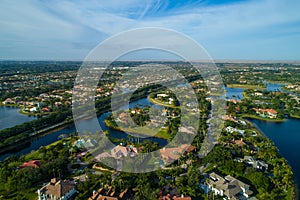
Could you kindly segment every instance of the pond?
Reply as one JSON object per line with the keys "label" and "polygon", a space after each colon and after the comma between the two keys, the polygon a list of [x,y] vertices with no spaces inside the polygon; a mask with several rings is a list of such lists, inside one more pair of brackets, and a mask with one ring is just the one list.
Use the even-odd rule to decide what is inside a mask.
{"label": "pond", "polygon": [[29,116],[19,113],[20,109],[18,107],[10,106],[0,106],[0,130],[7,128],[13,127],[13,126],[21,124],[35,119],[35,117],[31,116]]}

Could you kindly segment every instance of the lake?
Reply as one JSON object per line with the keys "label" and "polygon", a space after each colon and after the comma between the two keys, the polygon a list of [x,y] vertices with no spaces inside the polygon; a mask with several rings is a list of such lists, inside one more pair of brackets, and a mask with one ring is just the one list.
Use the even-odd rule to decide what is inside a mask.
{"label": "lake", "polygon": [[242,94],[244,90],[243,88],[231,88],[225,87],[226,92],[227,93],[223,95],[222,98],[229,99],[239,100],[243,99],[243,94]]}
{"label": "lake", "polygon": [[272,140],[279,150],[280,154],[288,161],[291,166],[293,170],[294,176],[299,190],[300,176],[300,161],[299,157],[300,147],[300,119],[288,119],[284,122],[270,122],[253,119],[249,119],[252,123],[256,125],[270,140]]}
{"label": "lake", "polygon": [[[232,99],[239,100],[243,99],[243,94],[242,94],[245,89],[241,88],[234,88],[224,87],[225,91],[226,89],[226,94],[222,96],[223,98],[228,99]],[[267,91],[277,91],[284,92],[286,91],[282,91],[281,87],[285,84],[269,83],[270,82],[265,82]]]}
{"label": "lake", "polygon": [[0,106],[0,130],[7,128],[13,127],[13,126],[21,124],[35,119],[35,117],[31,116],[23,115],[25,114],[20,114],[19,111],[20,110],[18,107],[8,106]]}

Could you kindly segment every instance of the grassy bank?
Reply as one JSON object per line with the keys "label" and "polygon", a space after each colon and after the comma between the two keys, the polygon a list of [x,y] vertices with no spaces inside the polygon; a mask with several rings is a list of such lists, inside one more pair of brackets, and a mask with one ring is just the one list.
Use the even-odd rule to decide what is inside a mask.
{"label": "grassy bank", "polygon": [[149,96],[148,95],[148,99],[151,103],[166,107],[175,108],[180,108],[180,106],[176,106],[164,103],[160,101],[154,99]]}
{"label": "grassy bank", "polygon": [[253,85],[237,84],[227,84],[226,86],[229,88],[236,88],[251,89],[259,89],[263,90],[267,88],[265,86],[257,85]]}
{"label": "grassy bank", "polygon": [[4,146],[1,146],[0,149],[0,155],[7,153],[15,152],[13,151],[18,147],[26,145],[28,142],[32,141],[32,139],[40,137],[45,135],[50,134],[56,131],[58,131],[69,126],[71,123],[72,125],[72,121],[65,121],[67,122],[60,123],[46,128],[39,131],[35,134],[32,134],[31,136],[17,140],[13,141],[15,142]]}
{"label": "grassy bank", "polygon": [[293,115],[291,114],[290,116],[291,118],[300,119],[300,116],[298,115]]}
{"label": "grassy bank", "polygon": [[276,119],[266,118],[251,114],[241,114],[240,117],[245,118],[249,118],[261,120],[265,121],[274,122],[283,122],[287,119]]}
{"label": "grassy bank", "polygon": [[[284,199],[287,199],[291,200],[295,199],[299,199],[299,193],[297,185],[294,179],[294,187],[289,188],[287,191],[287,198]],[[246,119],[244,120],[251,125],[253,129],[254,129],[262,136],[266,138],[268,138],[264,133],[257,125],[250,121]],[[273,144],[276,148],[279,153],[279,150],[274,143]],[[281,154],[280,153],[280,157],[284,158],[286,160]]]}
{"label": "grassy bank", "polygon": [[0,103],[0,106],[15,107],[19,107],[19,105],[17,104],[6,104]]}
{"label": "grassy bank", "polygon": [[123,128],[125,127],[120,128],[113,125],[110,121],[106,119],[105,122],[106,126],[114,130],[122,131],[123,132],[127,132],[135,134],[148,136],[152,137],[156,137],[168,140],[170,140],[172,139],[170,135],[164,129],[160,129],[157,133],[155,129],[151,129],[143,127],[134,128],[134,129],[129,127]]}

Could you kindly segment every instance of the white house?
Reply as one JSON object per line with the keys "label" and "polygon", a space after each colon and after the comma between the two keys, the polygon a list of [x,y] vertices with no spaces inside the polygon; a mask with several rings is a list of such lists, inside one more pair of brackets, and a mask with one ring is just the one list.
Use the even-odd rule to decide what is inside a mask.
{"label": "white house", "polygon": [[229,126],[225,128],[226,131],[230,133],[236,132],[242,135],[244,134],[245,130],[236,129],[236,128]]}

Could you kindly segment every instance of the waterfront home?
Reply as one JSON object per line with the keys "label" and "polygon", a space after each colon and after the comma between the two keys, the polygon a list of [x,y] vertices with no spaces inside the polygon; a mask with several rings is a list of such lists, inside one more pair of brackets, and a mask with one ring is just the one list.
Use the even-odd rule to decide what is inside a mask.
{"label": "waterfront home", "polygon": [[15,104],[16,102],[10,98],[8,98],[1,103],[5,105],[10,104]]}
{"label": "waterfront home", "polygon": [[33,107],[28,110],[31,112],[37,112],[38,110],[38,108],[37,107]]}
{"label": "waterfront home", "polygon": [[69,199],[77,192],[75,183],[72,181],[66,180],[62,180],[55,178],[53,178],[48,184],[38,190],[38,200],[67,200]]}
{"label": "waterfront home", "polygon": [[165,98],[169,96],[168,94],[157,94],[157,97],[161,97]]}
{"label": "waterfront home", "polygon": [[253,193],[249,188],[250,188],[250,186],[235,178],[229,175],[225,177],[223,177],[213,172],[209,174],[209,178],[206,181],[208,188],[211,191],[216,195],[224,196],[225,198],[224,199],[246,199],[250,197]]}
{"label": "waterfront home", "polygon": [[263,93],[259,92],[255,92],[254,95],[257,96],[263,96]]}
{"label": "waterfront home", "polygon": [[245,131],[246,130],[242,130],[229,126],[225,128],[226,132],[232,133],[235,132],[240,133],[238,134],[243,135]]}
{"label": "waterfront home", "polygon": [[128,125],[128,120],[130,116],[129,117],[129,113],[125,112],[121,112],[123,113],[120,113],[117,119],[115,120],[118,121],[126,125]]}
{"label": "waterfront home", "polygon": [[253,108],[253,109],[256,113],[257,114],[262,117],[265,117],[272,118],[272,119],[277,117],[278,113],[276,110],[272,109],[265,109],[257,108]]}

